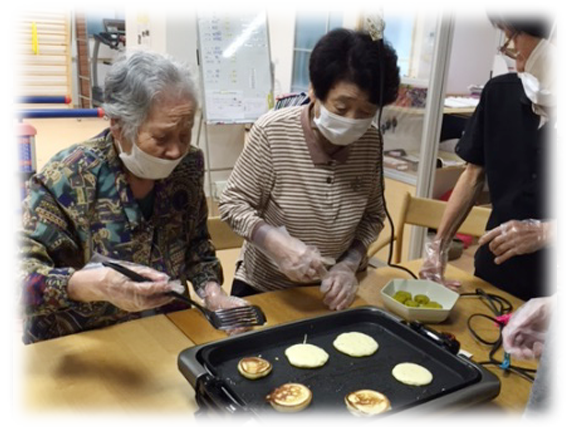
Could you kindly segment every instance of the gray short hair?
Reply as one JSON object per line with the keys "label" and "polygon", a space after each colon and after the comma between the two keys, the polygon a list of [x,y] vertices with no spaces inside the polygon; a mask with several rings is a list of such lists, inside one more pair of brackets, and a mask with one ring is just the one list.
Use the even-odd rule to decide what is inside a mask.
{"label": "gray short hair", "polygon": [[105,79],[104,100],[102,107],[106,115],[111,119],[117,120],[124,136],[133,142],[135,141],[139,128],[143,124],[156,97],[162,93],[175,91],[183,95],[188,95],[197,107],[198,102],[195,86],[190,68],[186,65],[166,55],[147,51],[136,50],[119,55],[114,62]]}

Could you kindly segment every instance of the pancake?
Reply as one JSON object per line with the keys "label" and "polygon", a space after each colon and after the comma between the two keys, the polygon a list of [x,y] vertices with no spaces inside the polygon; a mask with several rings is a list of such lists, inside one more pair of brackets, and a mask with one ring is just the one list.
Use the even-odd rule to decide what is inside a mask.
{"label": "pancake", "polygon": [[291,365],[300,368],[318,368],[322,366],[327,362],[329,355],[326,351],[319,347],[311,344],[297,344],[291,346],[285,350],[285,354]]}
{"label": "pancake", "polygon": [[247,357],[241,359],[238,364],[238,370],[241,375],[251,380],[258,379],[267,376],[271,372],[272,368],[271,363],[264,359],[259,357]]}
{"label": "pancake", "polygon": [[276,389],[266,396],[266,399],[274,409],[280,412],[288,412],[288,413],[301,411],[309,405],[312,399],[312,392],[304,385],[297,383],[286,383]]}
{"label": "pancake", "polygon": [[405,362],[406,363],[401,363],[395,366],[392,371],[392,375],[399,381],[407,385],[416,386],[422,386],[430,384],[433,380],[433,376],[431,372],[425,368],[417,364]]}
{"label": "pancake", "polygon": [[378,350],[378,343],[372,337],[360,332],[349,332],[340,334],[333,342],[334,347],[339,351],[347,355],[354,357],[372,356]]}
{"label": "pancake", "polygon": [[369,389],[352,392],[345,397],[345,403],[349,411],[356,416],[373,416],[384,412],[390,409],[390,401],[386,396],[379,392]]}

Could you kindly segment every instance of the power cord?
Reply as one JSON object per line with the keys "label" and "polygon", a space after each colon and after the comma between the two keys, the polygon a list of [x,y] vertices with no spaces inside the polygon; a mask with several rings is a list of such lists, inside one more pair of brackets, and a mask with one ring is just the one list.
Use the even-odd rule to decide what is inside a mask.
{"label": "power cord", "polygon": [[[476,289],[475,293],[462,293],[459,297],[478,298],[484,302],[487,307],[491,310],[495,317],[481,313],[472,314],[467,321],[467,326],[474,339],[481,343],[492,347],[489,353],[489,361],[478,362],[481,365],[496,366],[502,369],[506,372],[510,372],[518,375],[531,383],[534,381],[534,374],[538,370],[512,365],[508,354],[504,352],[504,361],[495,360],[495,353],[499,350],[502,345],[502,330],[506,323],[505,316],[509,314],[514,308],[508,300],[500,296],[493,294],[489,294],[480,289]],[[472,322],[478,319],[485,319],[490,321],[499,328],[499,335],[495,341],[491,341],[479,336],[477,330],[473,327]]]}

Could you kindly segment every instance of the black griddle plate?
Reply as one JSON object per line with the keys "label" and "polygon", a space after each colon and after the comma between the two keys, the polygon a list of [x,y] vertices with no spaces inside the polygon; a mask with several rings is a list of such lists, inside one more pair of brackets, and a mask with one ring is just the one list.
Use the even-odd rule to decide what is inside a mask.
{"label": "black griddle plate", "polygon": [[[328,410],[347,412],[344,400],[345,394],[362,389],[372,389],[385,394],[390,400],[392,408],[388,415],[470,388],[484,380],[487,372],[495,379],[485,390],[475,388],[473,398],[491,398],[499,393],[499,381],[490,373],[473,363],[450,353],[397,320],[381,309],[373,307],[363,307],[291,323],[188,349],[180,354],[179,363],[180,370],[194,386],[198,377],[207,372],[220,381],[227,392],[240,404],[261,415],[274,410],[265,400],[266,395],[282,384],[290,382],[302,383],[311,389],[314,399],[306,411],[315,412]],[[316,369],[300,369],[290,365],[283,351],[291,345],[303,342],[307,335],[306,342],[323,348],[329,355],[329,360],[324,366]],[[379,344],[379,350],[371,357],[354,358],[337,351],[332,343],[339,334],[352,331],[362,332],[374,338]],[[432,383],[421,387],[407,386],[397,381],[391,374],[393,367],[401,362],[414,362],[427,368],[434,376]],[[241,376],[237,370],[237,365],[240,359],[249,356],[260,356],[268,360],[273,366],[272,372],[264,378],[252,381]]]}

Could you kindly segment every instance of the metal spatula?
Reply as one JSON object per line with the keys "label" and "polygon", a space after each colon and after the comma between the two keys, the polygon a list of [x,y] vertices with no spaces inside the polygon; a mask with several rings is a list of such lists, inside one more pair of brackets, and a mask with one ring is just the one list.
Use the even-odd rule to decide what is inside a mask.
{"label": "metal spatula", "polygon": [[[260,307],[252,305],[244,306],[228,309],[223,309],[211,311],[200,305],[191,299],[175,291],[166,292],[166,294],[195,307],[201,312],[215,329],[223,330],[262,325],[266,322],[266,318]],[[112,262],[102,262],[104,266],[111,268],[121,273],[133,281],[140,282],[148,282],[152,280],[137,273],[119,264]],[[181,283],[185,286],[185,282]]]}

